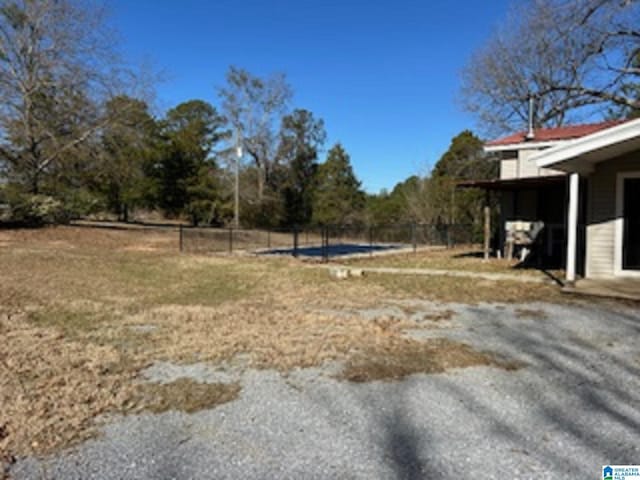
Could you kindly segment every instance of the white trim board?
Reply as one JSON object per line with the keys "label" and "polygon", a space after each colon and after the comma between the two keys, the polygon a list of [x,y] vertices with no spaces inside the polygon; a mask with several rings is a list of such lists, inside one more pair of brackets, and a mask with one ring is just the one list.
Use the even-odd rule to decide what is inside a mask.
{"label": "white trim board", "polygon": [[633,171],[629,172],[621,172],[617,173],[616,186],[615,233],[614,256],[614,276],[640,277],[640,270],[626,270],[622,268],[623,260],[624,223],[624,180],[631,178],[640,178],[640,171]]}

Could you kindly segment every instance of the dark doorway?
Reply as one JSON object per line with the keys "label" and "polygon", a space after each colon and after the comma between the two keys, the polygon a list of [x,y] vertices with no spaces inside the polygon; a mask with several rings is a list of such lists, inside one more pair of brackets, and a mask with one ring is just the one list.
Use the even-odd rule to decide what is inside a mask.
{"label": "dark doorway", "polygon": [[624,180],[624,190],[623,217],[624,221],[623,244],[623,263],[622,268],[626,270],[640,270],[640,178],[628,178]]}

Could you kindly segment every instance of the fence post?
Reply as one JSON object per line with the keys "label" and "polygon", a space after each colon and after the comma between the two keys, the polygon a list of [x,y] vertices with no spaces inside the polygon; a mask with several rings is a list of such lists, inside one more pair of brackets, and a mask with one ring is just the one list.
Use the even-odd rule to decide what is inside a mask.
{"label": "fence post", "polygon": [[373,226],[370,225],[369,228],[369,256],[372,257],[373,253]]}
{"label": "fence post", "polygon": [[[490,256],[490,248],[491,226],[491,210],[489,204],[487,203],[484,208],[484,254],[483,256],[485,261],[489,260]],[[538,258],[540,259],[541,257],[539,254]]]}
{"label": "fence post", "polygon": [[327,226],[322,226],[321,228],[322,244],[322,248],[323,260],[326,264],[328,261],[328,241],[329,235]]}
{"label": "fence post", "polygon": [[412,239],[413,251],[415,254],[417,251],[417,244],[416,225],[417,224],[413,223],[411,225],[411,235]]}
{"label": "fence post", "polygon": [[298,257],[298,230],[297,226],[293,226],[293,255],[294,257]]}
{"label": "fence post", "polygon": [[183,252],[183,225],[181,224],[179,224],[179,251],[182,252]]}
{"label": "fence post", "polygon": [[271,231],[270,226],[267,230],[267,248],[270,249],[271,249]]}
{"label": "fence post", "polygon": [[230,254],[233,253],[233,227],[230,227],[229,230],[229,252]]}

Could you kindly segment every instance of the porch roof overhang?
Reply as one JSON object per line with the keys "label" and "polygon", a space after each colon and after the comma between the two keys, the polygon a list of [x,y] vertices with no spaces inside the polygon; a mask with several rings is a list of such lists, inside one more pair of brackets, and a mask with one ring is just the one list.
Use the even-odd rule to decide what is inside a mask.
{"label": "porch roof overhang", "polygon": [[504,179],[480,180],[462,181],[456,184],[456,188],[466,189],[471,188],[475,188],[492,191],[502,191],[526,189],[537,188],[560,184],[566,182],[566,175],[561,174],[559,175],[554,175],[535,177],[524,178]]}
{"label": "porch roof overhang", "polygon": [[550,168],[570,173],[588,174],[594,170],[596,164],[636,150],[640,150],[640,119],[636,119],[571,141],[567,143],[550,148],[530,157],[530,161],[535,161],[539,168]]}

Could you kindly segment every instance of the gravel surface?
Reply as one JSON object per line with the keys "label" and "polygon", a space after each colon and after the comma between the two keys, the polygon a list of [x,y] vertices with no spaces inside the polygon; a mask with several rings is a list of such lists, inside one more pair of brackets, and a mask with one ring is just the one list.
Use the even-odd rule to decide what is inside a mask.
{"label": "gravel surface", "polygon": [[[270,371],[247,371],[239,374],[243,389],[237,401],[191,415],[175,412],[114,418],[103,428],[103,435],[67,452],[42,459],[21,459],[11,472],[15,479],[330,479],[508,478],[517,479],[576,479],[599,478],[603,464],[639,464],[640,456],[640,311],[622,307],[564,307],[541,304],[513,306],[487,305],[437,305],[456,312],[452,319],[433,322],[436,328],[416,330],[410,334],[419,337],[446,336],[527,364],[516,372],[481,366],[434,375],[415,375],[402,382],[351,384],[331,379],[332,368],[295,371],[286,376]],[[158,364],[146,373],[148,378],[166,382],[183,375],[206,381],[220,380],[220,372],[203,364],[179,368],[170,364]],[[433,303],[409,302],[405,306],[432,311]]]}

